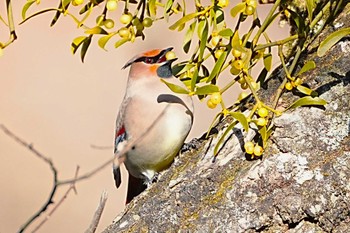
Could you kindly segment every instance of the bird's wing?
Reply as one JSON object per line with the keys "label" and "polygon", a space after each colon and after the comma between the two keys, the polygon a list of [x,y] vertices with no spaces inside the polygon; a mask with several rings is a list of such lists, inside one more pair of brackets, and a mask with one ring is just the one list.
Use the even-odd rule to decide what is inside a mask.
{"label": "bird's wing", "polygon": [[[127,134],[124,125],[124,117],[125,109],[127,105],[128,100],[124,100],[120,108],[117,119],[116,123],[115,138],[115,144],[114,153],[117,153],[118,151],[118,145],[123,142],[127,140]],[[121,174],[119,164],[113,164],[113,171],[115,183],[118,189],[121,184]]]}

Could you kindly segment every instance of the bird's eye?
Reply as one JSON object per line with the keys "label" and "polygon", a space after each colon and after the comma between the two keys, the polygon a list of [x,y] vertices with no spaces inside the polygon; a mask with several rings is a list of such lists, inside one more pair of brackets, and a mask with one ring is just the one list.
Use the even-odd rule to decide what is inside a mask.
{"label": "bird's eye", "polygon": [[149,64],[153,63],[153,62],[152,58],[146,57],[145,59],[145,63]]}

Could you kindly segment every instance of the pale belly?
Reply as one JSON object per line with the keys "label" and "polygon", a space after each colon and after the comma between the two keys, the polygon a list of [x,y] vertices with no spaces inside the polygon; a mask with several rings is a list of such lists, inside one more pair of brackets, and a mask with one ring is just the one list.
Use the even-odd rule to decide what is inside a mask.
{"label": "pale belly", "polygon": [[[134,148],[127,153],[125,164],[131,174],[136,177],[144,177],[144,173],[150,171],[155,172],[159,172],[169,167],[175,157],[181,148],[188,134],[192,124],[192,116],[189,112],[188,106],[175,103],[159,103],[164,107],[142,112],[143,111],[138,110],[139,118],[132,122],[130,120],[129,124],[134,124],[129,128],[138,129],[135,131],[131,131],[130,136],[134,138],[137,137],[142,137],[141,141],[136,144]],[[134,106],[129,106],[130,110]],[[125,125],[127,131],[128,125]]]}

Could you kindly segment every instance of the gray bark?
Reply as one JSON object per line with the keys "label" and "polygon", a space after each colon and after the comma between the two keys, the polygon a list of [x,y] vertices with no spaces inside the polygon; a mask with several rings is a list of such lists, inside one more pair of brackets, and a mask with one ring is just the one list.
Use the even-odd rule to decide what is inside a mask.
{"label": "gray bark", "polygon": [[[170,169],[163,173],[159,180],[127,206],[125,211],[103,232],[243,232],[350,232],[350,105],[350,41],[345,38],[330,50],[325,57],[318,58],[313,48],[305,60],[315,60],[317,68],[303,75],[302,80],[318,92],[321,98],[325,99],[328,103],[324,108],[304,107],[288,111],[274,120],[275,130],[262,159],[249,161],[242,151],[243,142],[249,140],[255,135],[252,130],[247,134],[236,128],[228,136],[215,162],[213,162],[213,148],[230,119],[226,119],[217,126],[217,134],[213,134],[207,139],[201,139],[193,141],[197,148],[188,150],[180,155]],[[265,89],[260,92],[260,96],[269,103],[273,98],[275,90],[280,84],[282,73],[277,70]],[[337,20],[344,27],[350,27],[350,16],[347,7]],[[283,94],[280,105],[286,106],[296,99],[291,93]],[[334,30],[328,26],[316,41],[314,47]]]}

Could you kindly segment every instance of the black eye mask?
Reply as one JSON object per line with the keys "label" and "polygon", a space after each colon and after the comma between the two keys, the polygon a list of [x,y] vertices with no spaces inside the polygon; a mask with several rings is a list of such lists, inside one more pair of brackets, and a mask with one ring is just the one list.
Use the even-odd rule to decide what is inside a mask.
{"label": "black eye mask", "polygon": [[135,62],[143,62],[147,64],[150,64],[161,63],[165,61],[166,61],[166,59],[165,55],[167,51],[163,50],[161,53],[156,56],[152,57],[141,57],[135,60]]}

